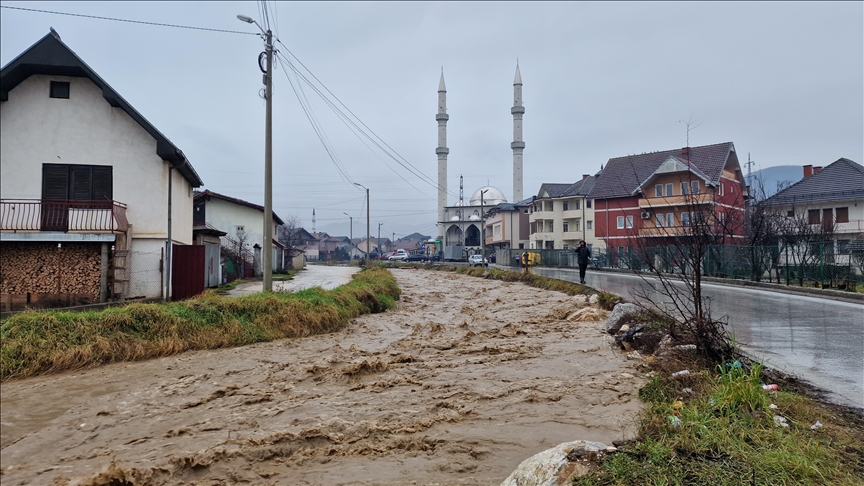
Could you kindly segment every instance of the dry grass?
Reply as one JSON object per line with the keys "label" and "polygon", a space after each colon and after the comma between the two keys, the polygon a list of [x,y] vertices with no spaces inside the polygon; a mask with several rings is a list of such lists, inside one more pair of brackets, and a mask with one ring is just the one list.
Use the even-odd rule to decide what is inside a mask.
{"label": "dry grass", "polygon": [[0,379],[9,379],[80,368],[114,362],[141,360],[170,355],[190,350],[230,347],[283,338],[294,338],[335,331],[344,327],[349,320],[362,314],[382,312],[393,307],[401,292],[388,270],[373,268],[357,273],[350,284],[328,291],[316,288],[294,293],[265,293],[240,297],[228,297],[209,291],[199,297],[181,302],[152,304],[136,304],[89,312],[32,311],[11,316],[0,325]]}

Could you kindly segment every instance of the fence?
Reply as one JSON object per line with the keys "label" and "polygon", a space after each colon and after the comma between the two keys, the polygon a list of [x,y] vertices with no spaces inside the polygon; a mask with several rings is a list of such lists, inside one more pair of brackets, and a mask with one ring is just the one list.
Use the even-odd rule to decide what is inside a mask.
{"label": "fence", "polygon": [[155,251],[147,252],[133,251],[129,252],[127,264],[129,269],[127,286],[129,286],[124,298],[157,297],[162,297],[163,275],[163,252],[161,249]]}
{"label": "fence", "polygon": [[[844,248],[842,253],[836,253],[833,240],[808,245],[760,246],[713,245],[705,247],[705,254],[701,261],[702,275],[710,277],[776,282],[787,285],[850,288],[864,283],[864,248]],[[591,264],[596,267],[648,271],[655,268],[668,273],[692,273],[693,269],[686,263],[694,261],[680,252],[687,251],[687,247],[663,246],[645,248],[629,246],[615,249],[593,248]],[[496,258],[499,265],[520,266],[519,256],[525,251],[539,255],[540,265],[550,267],[578,267],[574,250],[510,249],[497,250]]]}

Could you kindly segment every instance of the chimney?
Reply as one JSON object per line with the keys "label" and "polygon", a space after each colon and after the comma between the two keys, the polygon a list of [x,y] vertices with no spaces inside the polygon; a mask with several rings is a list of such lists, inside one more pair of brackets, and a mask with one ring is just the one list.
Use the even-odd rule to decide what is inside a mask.
{"label": "chimney", "polygon": [[815,174],[819,172],[822,168],[823,167],[819,166],[813,168],[813,172],[811,173]]}
{"label": "chimney", "polygon": [[803,178],[805,179],[809,177],[813,174],[813,166],[811,165],[804,165],[803,168]]}
{"label": "chimney", "polygon": [[591,175],[587,174],[583,174],[582,176],[582,180],[585,180]]}
{"label": "chimney", "polygon": [[690,148],[688,147],[684,147],[683,149],[682,147],[681,154],[683,155],[687,155],[689,152]]}

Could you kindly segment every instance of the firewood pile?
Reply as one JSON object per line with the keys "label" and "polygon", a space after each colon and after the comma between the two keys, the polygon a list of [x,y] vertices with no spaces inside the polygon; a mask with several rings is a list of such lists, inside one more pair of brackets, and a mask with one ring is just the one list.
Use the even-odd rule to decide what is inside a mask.
{"label": "firewood pile", "polygon": [[64,294],[89,295],[98,300],[100,289],[101,245],[92,243],[64,243],[58,248],[58,243],[42,242],[2,242],[0,246],[0,294],[8,295],[35,294]]}

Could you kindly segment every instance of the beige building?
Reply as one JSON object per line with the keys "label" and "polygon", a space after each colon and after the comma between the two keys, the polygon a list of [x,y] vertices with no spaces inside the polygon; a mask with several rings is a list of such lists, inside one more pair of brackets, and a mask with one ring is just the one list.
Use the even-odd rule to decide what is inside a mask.
{"label": "beige building", "polygon": [[588,196],[596,180],[595,176],[583,175],[582,180],[571,184],[562,184],[544,183],[529,208],[530,249],[572,249],[577,247],[580,240],[585,240],[589,246],[599,245],[600,240],[595,237],[594,224],[594,212],[592,201]]}

